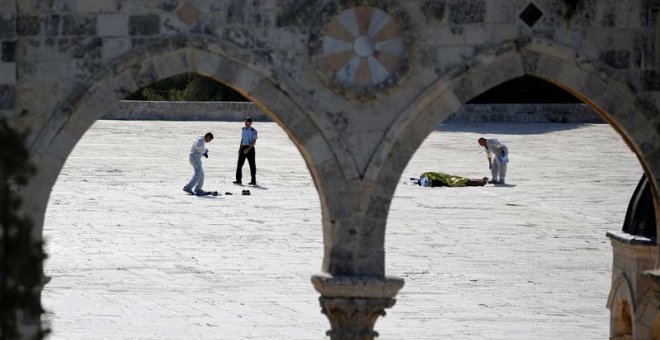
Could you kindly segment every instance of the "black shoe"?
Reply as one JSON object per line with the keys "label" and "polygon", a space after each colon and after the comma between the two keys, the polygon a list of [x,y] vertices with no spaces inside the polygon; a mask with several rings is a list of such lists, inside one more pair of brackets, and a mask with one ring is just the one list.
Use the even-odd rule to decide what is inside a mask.
{"label": "black shoe", "polygon": [[256,181],[252,181],[248,183],[249,185],[256,186],[257,185]]}
{"label": "black shoe", "polygon": [[489,181],[488,182],[488,183],[493,184],[498,184],[499,181],[495,180],[491,180]]}
{"label": "black shoe", "polygon": [[233,184],[242,185],[242,182],[240,181],[233,181]]}

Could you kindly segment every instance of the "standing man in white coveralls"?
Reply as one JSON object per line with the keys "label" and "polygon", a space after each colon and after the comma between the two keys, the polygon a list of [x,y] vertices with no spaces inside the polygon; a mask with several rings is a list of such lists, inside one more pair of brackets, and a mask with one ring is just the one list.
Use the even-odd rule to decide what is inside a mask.
{"label": "standing man in white coveralls", "polygon": [[209,132],[202,136],[200,136],[195,140],[190,149],[189,157],[189,161],[194,170],[194,175],[188,184],[183,187],[183,191],[193,194],[197,194],[198,195],[207,193],[203,189],[204,179],[204,175],[201,158],[203,156],[208,159],[208,150],[205,146],[205,143],[210,143],[214,138],[213,133]]}
{"label": "standing man in white coveralls", "polygon": [[491,170],[492,178],[488,183],[497,184],[505,184],[505,180],[508,161],[508,147],[496,139],[486,139],[482,137],[478,139],[478,144],[485,148],[489,165],[489,169]]}

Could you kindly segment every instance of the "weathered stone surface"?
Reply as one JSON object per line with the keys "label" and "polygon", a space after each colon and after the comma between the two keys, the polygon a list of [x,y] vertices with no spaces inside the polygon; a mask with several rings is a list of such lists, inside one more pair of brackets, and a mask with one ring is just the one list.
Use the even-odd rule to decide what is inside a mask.
{"label": "weathered stone surface", "polygon": [[0,48],[1,52],[1,56],[0,60],[3,62],[7,62],[11,63],[15,62],[16,46],[16,42],[14,41],[3,41]]}
{"label": "weathered stone surface", "polygon": [[94,37],[92,38],[78,38],[62,39],[58,40],[58,50],[63,53],[68,52],[72,58],[79,59],[85,58],[88,59],[101,59],[103,42],[102,38],[98,37]]}
{"label": "weathered stone surface", "polygon": [[97,29],[98,35],[102,36],[115,37],[126,37],[129,33],[129,27],[128,20],[129,16],[126,14],[103,14],[98,16],[97,23]]}
{"label": "weathered stone surface", "polygon": [[130,39],[123,37],[117,38],[103,38],[102,43],[102,58],[108,60],[113,59],[122,55],[129,51],[132,46]]}
{"label": "weathered stone surface", "polygon": [[15,18],[12,16],[8,16],[0,15],[0,39],[11,38],[12,38],[15,33],[16,29],[16,25]]}
{"label": "weathered stone surface", "polygon": [[160,17],[157,15],[131,15],[129,18],[129,33],[131,36],[140,35],[144,35],[148,36],[155,35],[160,33]]}
{"label": "weathered stone surface", "polygon": [[92,1],[82,0],[75,0],[75,8],[77,12],[84,13],[94,13],[113,12],[121,8],[121,0],[96,0]]}
{"label": "weathered stone surface", "polygon": [[23,36],[32,36],[40,34],[41,19],[37,16],[19,15],[16,20],[16,31],[18,35]]}
{"label": "weathered stone surface", "polygon": [[15,97],[16,93],[15,90],[15,86],[13,85],[0,84],[0,110],[9,110],[15,108]]}
{"label": "weathered stone surface", "polygon": [[14,63],[0,63],[0,84],[5,84],[14,85],[16,82],[16,64]]}
{"label": "weathered stone surface", "polygon": [[49,36],[58,36],[60,33],[61,20],[61,16],[59,15],[48,15],[44,20],[44,30],[46,35]]}
{"label": "weathered stone surface", "polygon": [[484,21],[486,14],[486,5],[484,0],[452,0],[448,2],[448,18],[451,23],[456,24],[472,24],[485,22]]}
{"label": "weathered stone surface", "polygon": [[62,17],[62,35],[72,35],[76,36],[85,35],[96,35],[97,31],[97,22],[98,18],[96,15],[86,16],[79,16],[67,15]]}
{"label": "weathered stone surface", "polygon": [[630,51],[624,50],[609,50],[603,52],[600,57],[601,60],[612,67],[618,69],[625,69],[629,68],[631,60],[630,59]]}

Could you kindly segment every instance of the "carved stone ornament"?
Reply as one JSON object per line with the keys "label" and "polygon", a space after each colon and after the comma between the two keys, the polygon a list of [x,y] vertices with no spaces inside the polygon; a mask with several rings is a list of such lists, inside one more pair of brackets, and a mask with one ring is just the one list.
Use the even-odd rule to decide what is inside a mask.
{"label": "carved stone ornament", "polygon": [[393,89],[409,70],[408,40],[404,34],[405,15],[399,12],[394,16],[382,9],[367,5],[360,5],[337,11],[322,28],[313,34],[310,42],[312,61],[321,80],[333,90],[349,98],[356,98],[362,100],[370,100]]}
{"label": "carved stone ornament", "polygon": [[385,316],[385,309],[393,306],[397,300],[393,299],[404,284],[403,279],[392,277],[374,277],[356,276],[334,277],[327,275],[316,275],[311,278],[315,288],[321,294],[320,301],[322,312],[330,320],[331,328],[326,334],[333,340],[372,340],[379,335],[373,328],[379,316]]}
{"label": "carved stone ornament", "polygon": [[327,316],[331,324],[331,330],[326,331],[326,335],[330,336],[331,340],[372,340],[378,336],[378,332],[374,331],[374,326],[379,316],[386,316],[385,309],[392,307],[395,303],[395,299],[389,298],[330,298],[321,296],[319,299],[322,309],[322,313]]}

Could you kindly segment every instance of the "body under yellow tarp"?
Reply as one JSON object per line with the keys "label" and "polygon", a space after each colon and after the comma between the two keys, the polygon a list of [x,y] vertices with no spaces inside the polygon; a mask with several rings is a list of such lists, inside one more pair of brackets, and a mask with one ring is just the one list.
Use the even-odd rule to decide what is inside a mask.
{"label": "body under yellow tarp", "polygon": [[429,181],[429,187],[438,187],[442,186],[455,187],[460,187],[465,186],[470,180],[470,178],[458,176],[455,176],[439,172],[426,172],[420,175],[420,180],[425,177],[427,177]]}

